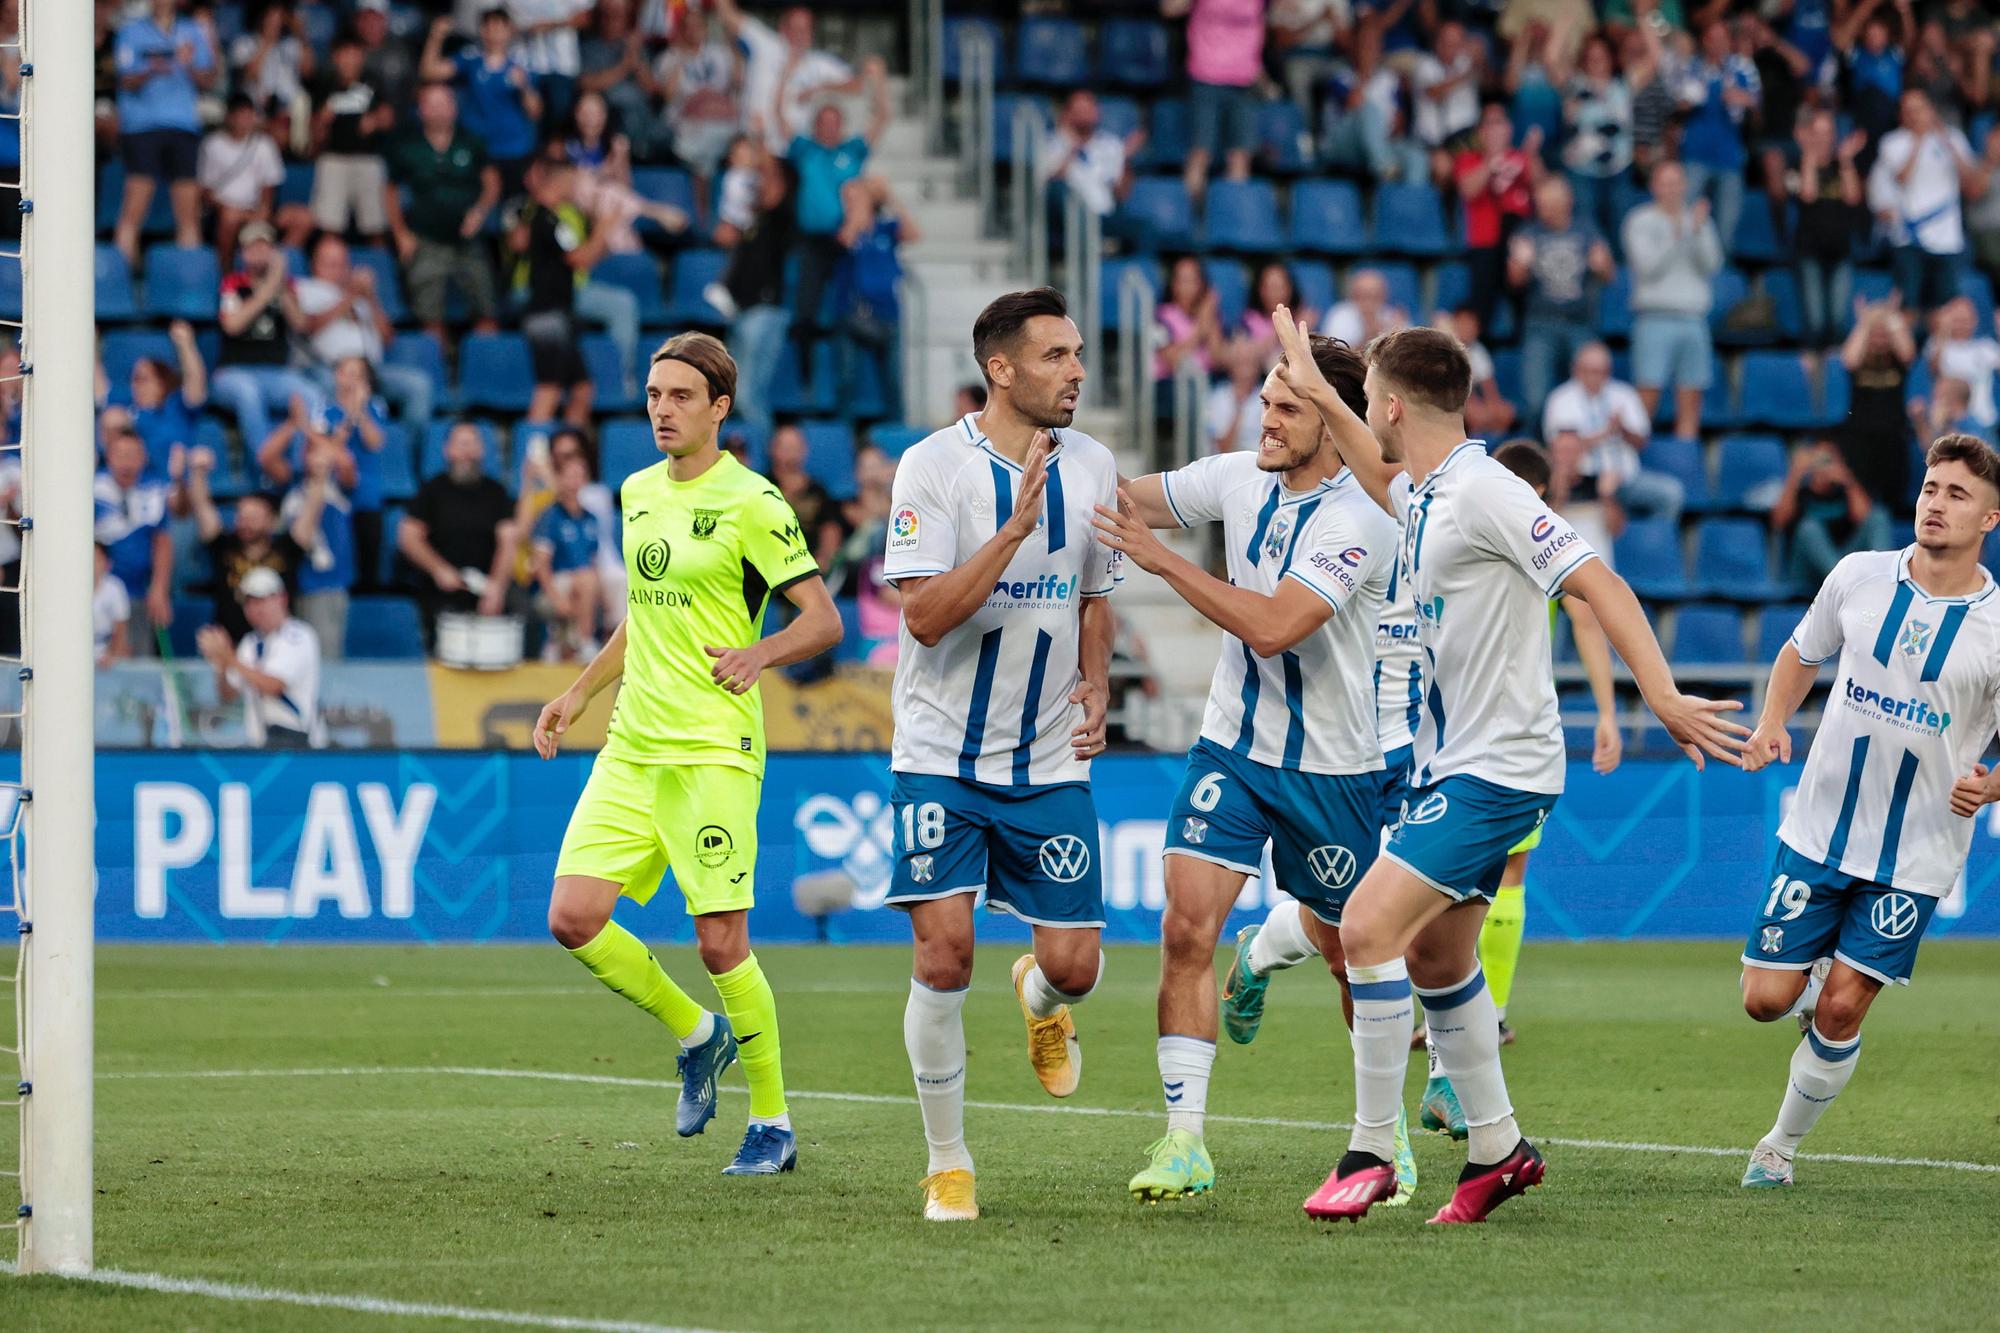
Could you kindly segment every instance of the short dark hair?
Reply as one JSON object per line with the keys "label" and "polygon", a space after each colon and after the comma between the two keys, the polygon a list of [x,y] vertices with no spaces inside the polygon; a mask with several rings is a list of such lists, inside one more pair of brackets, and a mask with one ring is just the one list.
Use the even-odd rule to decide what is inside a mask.
{"label": "short dark hair", "polygon": [[1365,354],[1366,362],[1408,399],[1438,411],[1461,414],[1471,386],[1471,368],[1465,349],[1451,333],[1422,326],[1405,328],[1380,335],[1370,343]]}
{"label": "short dark hair", "polygon": [[1493,455],[1494,459],[1545,497],[1552,480],[1551,466],[1544,451],[1536,442],[1526,439],[1517,439],[1503,444]]}
{"label": "short dark hair", "polygon": [[668,338],[653,354],[649,364],[655,365],[663,361],[676,361],[691,366],[703,376],[712,400],[728,397],[733,402],[736,391],[738,371],[737,365],[723,343],[709,334],[698,332],[685,332]]}
{"label": "short dark hair", "polygon": [[1328,335],[1310,336],[1309,345],[1313,360],[1323,376],[1327,379],[1343,402],[1357,416],[1366,419],[1368,404],[1365,388],[1366,364],[1362,356],[1343,340]]}
{"label": "short dark hair", "polygon": [[1926,469],[1945,462],[1960,461],[1979,478],[2000,492],[2000,453],[1980,437],[1963,433],[1948,433],[1935,440],[1928,449],[1925,460]]}
{"label": "short dark hair", "polygon": [[966,395],[978,408],[983,409],[988,399],[988,390],[986,385],[983,381],[966,383],[959,386],[958,392]]}
{"label": "short dark hair", "polygon": [[261,490],[250,490],[239,497],[237,503],[239,507],[246,500],[264,504],[275,517],[281,510],[282,502],[279,496],[269,491]]}
{"label": "short dark hair", "polygon": [[996,298],[985,307],[975,321],[972,333],[973,351],[982,375],[991,383],[986,367],[990,358],[1015,344],[1030,319],[1040,316],[1068,317],[1067,300],[1060,291],[1052,287],[1045,287],[1009,293]]}

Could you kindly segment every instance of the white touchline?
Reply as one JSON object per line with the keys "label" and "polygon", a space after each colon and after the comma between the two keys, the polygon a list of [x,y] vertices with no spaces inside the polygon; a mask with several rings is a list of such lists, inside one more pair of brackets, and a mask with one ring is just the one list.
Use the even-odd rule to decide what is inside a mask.
{"label": "white touchline", "polygon": [[[63,1280],[70,1280],[175,1295],[186,1295],[234,1302],[271,1303],[310,1308],[333,1309],[379,1316],[443,1319],[587,1333],[701,1333],[705,1331],[640,1321],[614,1320],[397,1300],[365,1296],[291,1291],[252,1285],[183,1278],[160,1274],[101,1269]],[[15,1273],[15,1264],[0,1260],[0,1272]]]}
{"label": "white touchline", "polygon": [[[100,1071],[98,1079],[237,1079],[319,1077],[436,1076],[518,1079],[653,1089],[679,1090],[679,1083],[671,1080],[539,1070],[456,1066],[397,1066],[270,1069],[223,1069],[168,1071]],[[1580,1149],[1667,1155],[1741,1156],[1750,1150],[1743,1148],[1563,1137],[1537,1137],[1537,1143]],[[1956,1160],[1833,1153],[1799,1153],[1798,1160],[1992,1174],[2000,1174],[2000,1164]],[[995,1111],[1094,1117],[1157,1119],[1157,1110],[967,1101],[967,1108]],[[1312,1131],[1345,1131],[1353,1127],[1345,1122],[1232,1115],[1209,1113],[1209,1122]],[[916,1106],[914,1096],[827,1091],[804,1091],[787,1088],[788,1098],[867,1104]]]}

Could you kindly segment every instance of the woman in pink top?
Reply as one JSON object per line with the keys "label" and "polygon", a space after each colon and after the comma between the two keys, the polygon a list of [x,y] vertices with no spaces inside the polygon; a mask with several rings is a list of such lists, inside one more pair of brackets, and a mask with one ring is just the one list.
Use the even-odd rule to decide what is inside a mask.
{"label": "woman in pink top", "polygon": [[1219,310],[1219,295],[1212,289],[1199,260],[1185,255],[1174,262],[1170,271],[1167,300],[1157,307],[1155,315],[1161,345],[1154,362],[1154,379],[1159,382],[1171,381],[1182,362],[1191,360],[1205,375],[1211,372],[1224,343]]}
{"label": "woman in pink top", "polygon": [[1256,347],[1263,368],[1267,371],[1276,365],[1280,354],[1272,313],[1281,304],[1294,312],[1294,317],[1312,327],[1318,324],[1318,312],[1301,300],[1295,279],[1287,265],[1280,260],[1268,260],[1260,268],[1256,278],[1251,305],[1240,318],[1238,333]]}
{"label": "woman in pink top", "polygon": [[1183,176],[1190,195],[1198,200],[1205,190],[1210,164],[1216,152],[1222,152],[1228,179],[1247,180],[1256,139],[1257,102],[1254,87],[1261,75],[1266,23],[1266,0],[1163,0],[1162,14],[1169,19],[1187,15],[1188,72],[1191,81],[1189,117],[1191,147]]}

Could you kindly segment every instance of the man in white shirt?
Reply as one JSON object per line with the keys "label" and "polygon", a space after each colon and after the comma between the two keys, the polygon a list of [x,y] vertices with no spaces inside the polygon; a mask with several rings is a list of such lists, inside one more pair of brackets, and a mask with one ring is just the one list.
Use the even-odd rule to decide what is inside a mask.
{"label": "man in white shirt", "polygon": [[1365,348],[1374,337],[1410,324],[1409,312],[1390,304],[1387,280],[1378,270],[1363,268],[1350,273],[1346,287],[1346,299],[1336,304],[1323,319],[1321,332],[1356,348]]}
{"label": "man in white shirt", "polygon": [[[715,0],[714,11],[729,34],[746,48],[743,98],[750,132],[762,134],[771,152],[782,155],[795,137],[809,134],[815,98],[853,93],[861,88],[864,80],[843,60],[813,47],[814,21],[811,9],[797,5],[783,11],[776,30],[743,12],[735,0]],[[867,63],[879,66],[879,57]]]}
{"label": "man in white shirt", "polygon": [[1132,182],[1130,160],[1145,140],[1144,129],[1135,129],[1124,139],[1100,128],[1101,112],[1096,96],[1088,89],[1076,89],[1068,95],[1053,132],[1041,147],[1040,171],[1044,181],[1059,181],[1091,211],[1101,217],[1111,214],[1130,191]]}
{"label": "man in white shirt", "polygon": [[1480,117],[1479,84],[1484,48],[1469,39],[1462,25],[1454,20],[1439,25],[1432,50],[1418,57],[1412,76],[1415,136],[1429,149],[1443,149],[1478,126]]}
{"label": "man in white shirt", "polygon": [[385,362],[384,352],[395,331],[382,307],[372,269],[354,265],[346,242],[337,234],[323,233],[312,248],[309,276],[296,282],[294,292],[311,356],[310,371],[331,399],[334,392],[334,370],[343,360],[355,356],[367,361],[386,399],[398,406],[413,439],[418,438],[432,416],[436,386],[429,372],[419,367]]}
{"label": "man in white shirt", "polygon": [[218,259],[226,272],[235,253],[237,233],[250,221],[273,222],[276,187],[284,182],[285,169],[277,143],[262,128],[254,103],[241,93],[230,98],[222,125],[203,137],[198,155],[197,178],[207,205],[216,211]]}
{"label": "man in white shirt", "polygon": [[1543,408],[1542,437],[1549,449],[1553,476],[1550,497],[1560,512],[1586,536],[1601,559],[1623,526],[1625,512],[1678,519],[1685,499],[1684,485],[1675,477],[1641,470],[1640,453],[1649,438],[1650,421],[1636,388],[1612,377],[1611,353],[1604,344],[1592,342],[1579,349],[1572,366],[1572,378],[1550,393]]}
{"label": "man in white shirt", "polygon": [[320,645],[310,626],[290,616],[285,583],[275,571],[258,566],[244,574],[238,589],[251,630],[239,644],[231,645],[226,630],[214,625],[204,627],[197,635],[197,648],[215,671],[218,695],[225,704],[244,699],[246,729],[251,745],[267,748],[319,748],[326,742],[318,705],[321,660]]}
{"label": "man in white shirt", "polygon": [[2000,798],[2000,779],[1980,761],[2000,726],[2000,589],[1979,562],[1983,542],[2000,524],[2000,455],[1976,437],[1955,433],[1933,443],[1918,504],[1914,544],[1901,550],[1850,554],[1837,565],[1773,665],[1761,719],[1744,753],[1746,771],[1791,760],[1789,719],[1813,688],[1822,664],[1838,657],[1838,678],[1778,837],[1772,880],[1758,888],[1762,903],[1743,952],[1745,1010],[1761,1023],[1798,1016],[1804,1035],[1793,1055],[1776,1123],[1754,1149],[1741,1185],[1753,1188],[1790,1186],[1796,1148],[1853,1075],[1864,1017],[1885,984],[1909,984],[1922,935],[1939,901],[1964,872],[1976,812]]}
{"label": "man in white shirt", "polygon": [[1926,92],[1906,87],[1900,102],[1900,127],[1883,136],[1868,181],[1868,203],[1894,244],[1893,263],[1905,310],[1913,320],[1955,296],[1965,237],[1961,200],[1964,193],[1982,194],[1989,175],[1962,132],[1943,123]]}

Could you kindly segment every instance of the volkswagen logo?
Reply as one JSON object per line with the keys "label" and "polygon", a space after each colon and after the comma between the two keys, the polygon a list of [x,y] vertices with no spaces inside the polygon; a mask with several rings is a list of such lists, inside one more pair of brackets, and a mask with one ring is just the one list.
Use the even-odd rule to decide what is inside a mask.
{"label": "volkswagen logo", "polygon": [[1917,905],[1909,895],[1897,892],[1884,895],[1873,903],[1870,914],[1871,925],[1884,939],[1897,940],[1905,938],[1917,929],[1920,917]]}
{"label": "volkswagen logo", "polygon": [[1313,848],[1308,855],[1308,865],[1315,879],[1324,887],[1336,891],[1344,889],[1351,884],[1356,874],[1357,862],[1353,853],[1346,847],[1328,844]]}
{"label": "volkswagen logo", "polygon": [[1051,880],[1061,883],[1072,883],[1081,879],[1090,869],[1091,859],[1089,848],[1082,839],[1074,835],[1062,834],[1046,839],[1040,848],[1038,859],[1043,874]]}
{"label": "volkswagen logo", "polygon": [[654,538],[641,545],[636,555],[636,566],[640,575],[650,582],[660,580],[667,571],[670,559],[670,546],[664,539]]}

